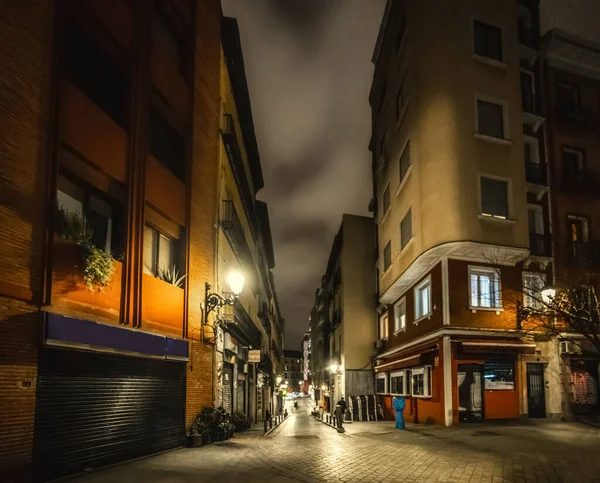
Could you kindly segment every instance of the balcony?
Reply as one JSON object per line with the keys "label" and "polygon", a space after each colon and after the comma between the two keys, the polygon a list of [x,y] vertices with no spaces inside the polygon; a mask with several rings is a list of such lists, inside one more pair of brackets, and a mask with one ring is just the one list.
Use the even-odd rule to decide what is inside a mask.
{"label": "balcony", "polygon": [[258,314],[258,316],[266,332],[270,337],[271,334],[271,325],[269,317],[268,305],[267,304],[263,302],[260,307]]}
{"label": "balcony", "polygon": [[530,252],[531,256],[546,257],[552,257],[551,246],[551,235],[546,234],[529,233],[529,240]]}
{"label": "balcony", "polygon": [[229,200],[223,200],[222,218],[220,224],[233,251],[249,277],[251,283],[255,283],[257,279],[256,269],[251,252],[245,237],[242,225],[234,206],[233,202]]}
{"label": "balcony", "polygon": [[547,172],[547,165],[544,163],[534,163],[530,162],[525,164],[526,172],[526,182],[546,186],[548,185]]}
{"label": "balcony", "polygon": [[584,169],[573,172],[563,173],[562,183],[561,187],[563,192],[566,193],[582,195],[596,195],[600,194],[600,176],[595,172],[588,169]]}
{"label": "balcony", "polygon": [[566,103],[556,103],[554,109],[557,123],[565,125],[578,130],[593,132],[594,130],[593,116],[591,110],[581,107]]}
{"label": "balcony", "polygon": [[254,196],[251,190],[243,160],[235,128],[235,124],[232,115],[225,115],[225,128],[221,133],[231,168],[239,191],[241,196],[245,212],[252,230],[255,231],[255,221]]}
{"label": "balcony", "polygon": [[520,23],[518,26],[518,35],[520,46],[520,57],[530,64],[531,66],[539,55],[540,43],[540,37],[537,31]]}
{"label": "balcony", "polygon": [[574,242],[568,238],[566,245],[566,260],[569,265],[576,268],[595,270],[600,269],[600,242],[596,241],[586,242]]}
{"label": "balcony", "polygon": [[338,309],[334,311],[332,321],[331,320],[332,325],[332,329],[336,329],[341,323],[342,322],[341,311]]}
{"label": "balcony", "polygon": [[541,104],[541,99],[539,96],[531,95],[526,95],[522,94],[523,123],[530,126],[534,132],[536,132],[546,119],[540,114],[542,113]]}
{"label": "balcony", "polygon": [[261,334],[244,307],[237,299],[233,306],[226,305],[222,310],[223,318],[225,322],[225,326],[224,330],[230,334],[241,343],[241,345],[247,346],[251,349],[261,349]]}

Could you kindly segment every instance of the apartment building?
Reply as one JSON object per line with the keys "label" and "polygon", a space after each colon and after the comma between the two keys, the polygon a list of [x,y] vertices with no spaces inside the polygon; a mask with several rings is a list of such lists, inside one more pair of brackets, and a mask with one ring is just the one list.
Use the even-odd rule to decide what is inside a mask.
{"label": "apartment building", "polygon": [[391,401],[394,395],[407,396],[407,420],[449,425],[465,422],[526,417],[561,416],[560,370],[555,341],[524,334],[518,315],[524,284],[538,293],[552,277],[549,195],[544,139],[545,120],[540,97],[539,15],[536,1],[481,2],[467,0],[459,4],[429,0],[412,2],[388,1],[374,54],[375,73],[370,98],[373,130],[370,148],[373,154],[374,200],[371,205],[377,225],[378,252],[379,318],[375,389],[386,416],[392,416]]}
{"label": "apartment building", "polygon": [[[216,404],[229,410],[241,412],[255,421],[262,421],[266,410],[270,408],[274,375],[274,366],[270,355],[272,334],[281,339],[280,316],[272,273],[275,262],[267,204],[256,199],[256,194],[263,186],[262,169],[255,135],[238,25],[235,19],[224,17],[222,21],[221,94],[221,118],[220,182],[218,214],[220,229],[217,234],[217,293],[228,293],[227,274],[232,270],[240,270],[245,274],[246,288],[234,305],[224,307],[217,317],[219,329],[216,356]],[[249,351],[260,351],[260,362],[249,362]]]}
{"label": "apartment building", "polygon": [[283,370],[282,374],[283,380],[283,390],[288,393],[303,391],[303,385],[304,381],[303,376],[303,355],[301,351],[289,350],[283,350]]}
{"label": "apartment building", "polygon": [[317,402],[328,407],[342,396],[346,397],[373,394],[372,359],[377,326],[375,313],[376,299],[374,289],[376,282],[376,270],[372,260],[375,247],[375,227],[371,218],[344,214],[340,228],[334,239],[327,266],[311,317],[311,337],[313,385]]}
{"label": "apartment building", "polygon": [[[269,359],[270,336],[258,309],[260,301],[277,307],[271,271],[274,264],[266,207],[255,202],[254,195],[262,184],[248,101],[237,100],[244,72],[224,69],[229,50],[221,34],[222,19],[219,1],[186,0],[145,2],[117,1],[109,11],[103,1],[13,2],[0,12],[1,57],[5,67],[0,75],[3,99],[0,105],[1,153],[0,246],[0,394],[0,475],[51,479],[182,446],[185,430],[203,406],[213,406],[217,401],[215,352],[220,326],[234,339],[226,319],[221,325],[212,314],[205,316],[207,289],[226,294],[222,273],[236,265],[249,273],[247,288],[234,308],[234,317],[248,326],[266,363]],[[233,217],[226,207],[244,211],[239,193],[249,191],[260,215],[240,220],[247,236],[253,228],[252,262],[223,246]],[[271,392],[258,390],[262,382],[270,385],[274,375],[260,363],[245,370],[244,409],[248,415],[263,413],[263,401]],[[253,161],[244,160],[247,178],[232,177],[227,154],[232,126],[244,135],[244,147]],[[270,334],[281,334],[279,308],[269,314]],[[260,283],[256,275],[262,268],[269,283]],[[234,178],[237,188],[223,189]]]}
{"label": "apartment building", "polygon": [[[555,282],[558,287],[573,284],[598,285],[598,273],[600,269],[600,245],[596,228],[600,222],[600,112],[598,104],[600,89],[600,45],[557,29],[552,29],[542,36],[543,70],[543,87],[546,106],[547,157],[550,170],[550,178],[553,242],[555,262]],[[598,370],[600,354],[583,340],[579,346],[566,341],[559,342],[562,366],[561,372],[564,391],[563,400],[563,416],[570,418],[586,418],[600,415],[599,384]]]}
{"label": "apartment building", "polygon": [[309,331],[305,333],[302,342],[303,364],[303,378],[305,383],[304,386],[305,386],[304,390],[308,392],[308,386],[311,379],[310,376],[310,369],[311,347],[311,337],[310,326]]}

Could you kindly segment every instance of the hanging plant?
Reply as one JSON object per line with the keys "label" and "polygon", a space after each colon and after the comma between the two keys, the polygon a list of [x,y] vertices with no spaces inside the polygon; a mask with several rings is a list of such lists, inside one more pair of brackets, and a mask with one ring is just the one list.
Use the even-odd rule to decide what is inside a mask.
{"label": "hanging plant", "polygon": [[92,245],[90,245],[85,259],[84,280],[87,287],[91,290],[97,289],[102,291],[111,284],[114,273],[114,259],[110,253],[99,249]]}
{"label": "hanging plant", "polygon": [[91,290],[97,289],[102,291],[109,286],[113,278],[115,269],[113,256],[108,252],[95,247],[92,242],[93,231],[89,224],[84,214],[73,211],[73,213],[62,206],[58,208],[58,217],[57,230],[59,235],[63,238],[73,242],[81,248],[81,255],[84,266],[84,281],[87,287]]}

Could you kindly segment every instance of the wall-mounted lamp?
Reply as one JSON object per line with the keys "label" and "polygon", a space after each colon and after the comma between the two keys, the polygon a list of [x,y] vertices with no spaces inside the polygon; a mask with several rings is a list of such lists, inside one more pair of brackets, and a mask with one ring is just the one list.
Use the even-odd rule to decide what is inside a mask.
{"label": "wall-mounted lamp", "polygon": [[231,290],[232,295],[228,297],[224,297],[219,294],[210,292],[212,286],[206,282],[205,286],[205,299],[204,303],[205,311],[205,321],[209,313],[217,308],[227,305],[233,305],[243,290],[245,279],[243,274],[238,271],[231,271],[227,276],[227,282]]}
{"label": "wall-mounted lamp", "polygon": [[555,297],[556,293],[556,289],[555,288],[551,286],[547,286],[541,291],[542,301],[547,304],[551,303]]}

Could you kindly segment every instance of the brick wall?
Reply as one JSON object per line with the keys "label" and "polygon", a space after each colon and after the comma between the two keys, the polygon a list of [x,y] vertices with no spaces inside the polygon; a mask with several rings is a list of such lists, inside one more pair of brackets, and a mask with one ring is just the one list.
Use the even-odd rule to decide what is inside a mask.
{"label": "brick wall", "polygon": [[[197,349],[201,344],[201,323],[202,317],[201,306],[203,302],[206,281],[214,286],[215,226],[216,222],[218,191],[218,148],[220,140],[219,133],[220,35],[221,13],[219,0],[196,1],[195,75],[193,88],[192,161],[190,184],[189,230],[188,277],[188,337],[195,339],[194,350],[212,354],[212,346]],[[188,388],[195,388],[188,395],[188,418],[192,418],[202,404],[198,401],[205,401],[212,406],[213,394],[213,362],[209,365],[203,363],[198,365],[198,369],[188,373]]]}
{"label": "brick wall", "polygon": [[49,91],[51,83],[51,53],[53,38],[53,1],[5,0],[0,9],[0,150],[0,274],[0,396],[0,481],[11,481],[9,474],[13,472],[20,478],[26,478],[22,470],[28,466],[31,458],[35,409],[35,392],[37,372],[38,331],[41,326],[38,308],[32,301],[41,294],[43,282],[44,215],[46,188],[47,139],[45,126],[48,118]]}

